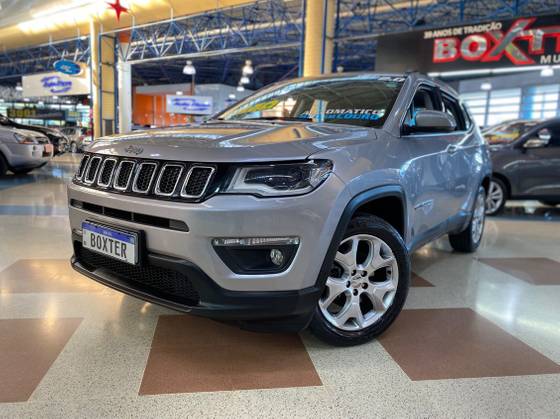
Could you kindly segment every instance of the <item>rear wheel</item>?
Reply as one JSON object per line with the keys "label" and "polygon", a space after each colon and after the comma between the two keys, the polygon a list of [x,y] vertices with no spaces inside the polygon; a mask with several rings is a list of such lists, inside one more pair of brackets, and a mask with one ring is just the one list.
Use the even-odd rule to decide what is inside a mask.
{"label": "rear wheel", "polygon": [[449,234],[449,240],[453,249],[460,252],[469,253],[476,251],[479,246],[483,236],[485,221],[485,189],[481,186],[475,199],[472,218],[466,229],[456,234]]}
{"label": "rear wheel", "polygon": [[486,200],[486,215],[494,215],[499,213],[503,208],[505,204],[507,197],[507,189],[503,181],[499,179],[495,178],[490,181],[489,188]]}
{"label": "rear wheel", "polygon": [[321,339],[331,344],[342,346],[356,345],[367,342],[385,331],[395,319],[402,309],[409,289],[410,276],[409,257],[403,241],[399,234],[390,224],[375,216],[360,216],[352,220],[338,248],[330,274],[327,279],[323,294],[319,300],[310,327],[312,332]]}

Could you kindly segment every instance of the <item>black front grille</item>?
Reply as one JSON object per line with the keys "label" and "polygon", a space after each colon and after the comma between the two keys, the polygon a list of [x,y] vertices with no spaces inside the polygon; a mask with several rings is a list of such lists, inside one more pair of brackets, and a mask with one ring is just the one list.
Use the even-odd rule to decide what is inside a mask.
{"label": "black front grille", "polygon": [[90,156],[88,155],[84,155],[80,163],[78,171],[76,175],[78,179],[81,179],[83,177],[85,169],[87,166],[88,161],[89,163]]}
{"label": "black front grille", "polygon": [[210,167],[193,167],[185,185],[182,195],[196,197],[201,196],[204,192],[209,182],[214,171],[214,169]]}
{"label": "black front grille", "polygon": [[98,183],[101,186],[105,186],[105,187],[109,185],[116,165],[116,160],[112,159],[106,159],[102,167],[102,170],[99,178]]}
{"label": "black front grille", "polygon": [[198,293],[193,286],[191,281],[184,275],[178,272],[157,266],[150,265],[146,264],[142,265],[132,265],[91,251],[82,247],[80,243],[76,243],[75,248],[77,260],[89,270],[99,269],[101,268],[106,270],[132,287],[172,301],[192,306],[198,305],[200,298]]}
{"label": "black front grille", "polygon": [[156,194],[167,195],[171,195],[174,191],[177,184],[180,176],[183,170],[183,167],[179,165],[169,164],[164,166],[160,174],[156,188]]}
{"label": "black front grille", "polygon": [[155,174],[157,164],[153,163],[142,163],[138,172],[136,176],[135,182],[132,189],[136,192],[147,193],[151,185],[152,180]]}
{"label": "black front grille", "polygon": [[122,161],[120,164],[117,177],[115,181],[115,187],[118,188],[125,189],[128,187],[135,163],[131,161]]}
{"label": "black front grille", "polygon": [[100,165],[102,160],[98,157],[93,157],[90,162],[87,169],[84,179],[86,183],[90,183],[94,182],[96,176]]}
{"label": "black front grille", "polygon": [[171,161],[112,156],[107,156],[100,154],[87,153],[84,157],[73,181],[78,184],[93,188],[99,188],[108,192],[146,197],[164,200],[181,200],[189,202],[199,202],[211,195],[211,191],[215,191],[220,182],[220,178],[225,175],[227,168],[220,169],[219,165]]}

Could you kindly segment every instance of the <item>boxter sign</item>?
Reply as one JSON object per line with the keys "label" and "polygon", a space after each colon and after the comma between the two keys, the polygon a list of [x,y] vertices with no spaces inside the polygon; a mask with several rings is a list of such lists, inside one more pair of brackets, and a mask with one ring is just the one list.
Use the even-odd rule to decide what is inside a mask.
{"label": "boxter sign", "polygon": [[512,20],[495,21],[479,24],[458,26],[384,36],[379,39],[376,61],[376,70],[381,71],[399,72],[406,71],[437,72],[487,69],[526,66],[560,64],[560,15],[529,17]]}
{"label": "boxter sign", "polygon": [[166,97],[166,111],[169,113],[175,113],[195,115],[209,115],[213,113],[213,106],[212,97],[194,96],[168,95]]}

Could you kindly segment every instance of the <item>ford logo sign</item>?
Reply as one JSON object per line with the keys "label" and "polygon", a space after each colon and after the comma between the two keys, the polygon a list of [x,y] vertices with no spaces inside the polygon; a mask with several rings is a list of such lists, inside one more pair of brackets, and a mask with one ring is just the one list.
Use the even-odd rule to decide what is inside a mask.
{"label": "ford logo sign", "polygon": [[83,68],[78,64],[72,61],[68,60],[59,60],[54,63],[55,70],[64,74],[73,76],[81,74]]}

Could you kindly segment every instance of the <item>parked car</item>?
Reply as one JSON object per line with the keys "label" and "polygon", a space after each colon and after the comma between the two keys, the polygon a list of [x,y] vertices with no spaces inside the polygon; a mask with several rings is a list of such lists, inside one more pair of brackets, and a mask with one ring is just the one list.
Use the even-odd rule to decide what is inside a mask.
{"label": "parked car", "polygon": [[56,129],[47,127],[21,124],[18,123],[1,114],[0,115],[0,126],[22,129],[38,132],[43,134],[47,136],[54,148],[54,154],[57,155],[62,154],[68,150],[69,143],[66,137]]}
{"label": "parked car", "polygon": [[8,170],[16,174],[25,174],[33,170],[46,164],[53,157],[53,147],[48,138],[44,135],[35,131],[13,128],[0,125],[0,177],[5,175]]}
{"label": "parked car", "polygon": [[485,141],[453,89],[419,74],[389,75],[362,73],[299,79],[270,86],[239,102],[209,121],[181,128],[142,131],[99,139],[90,147],[68,189],[75,269],[99,282],[139,298],[185,312],[239,323],[250,330],[299,330],[308,326],[317,336],[332,344],[351,345],[366,342],[386,330],[402,309],[410,285],[410,255],[415,249],[447,233],[452,247],[461,252],[475,252],[482,239],[485,217],[485,198],[492,170]]}
{"label": "parked car", "polygon": [[69,144],[69,149],[72,153],[76,153],[84,150],[84,147],[87,147],[92,141],[92,137],[91,132],[88,128],[84,127],[79,127],[75,126],[73,127],[65,127],[61,129],[62,134],[64,134],[68,140]]}
{"label": "parked car", "polygon": [[487,215],[498,214],[503,208],[507,200],[538,200],[547,205],[560,205],[560,118],[546,120],[524,120],[512,121],[498,126],[486,133],[485,137],[490,145],[491,154],[493,165],[493,175],[487,200]]}

